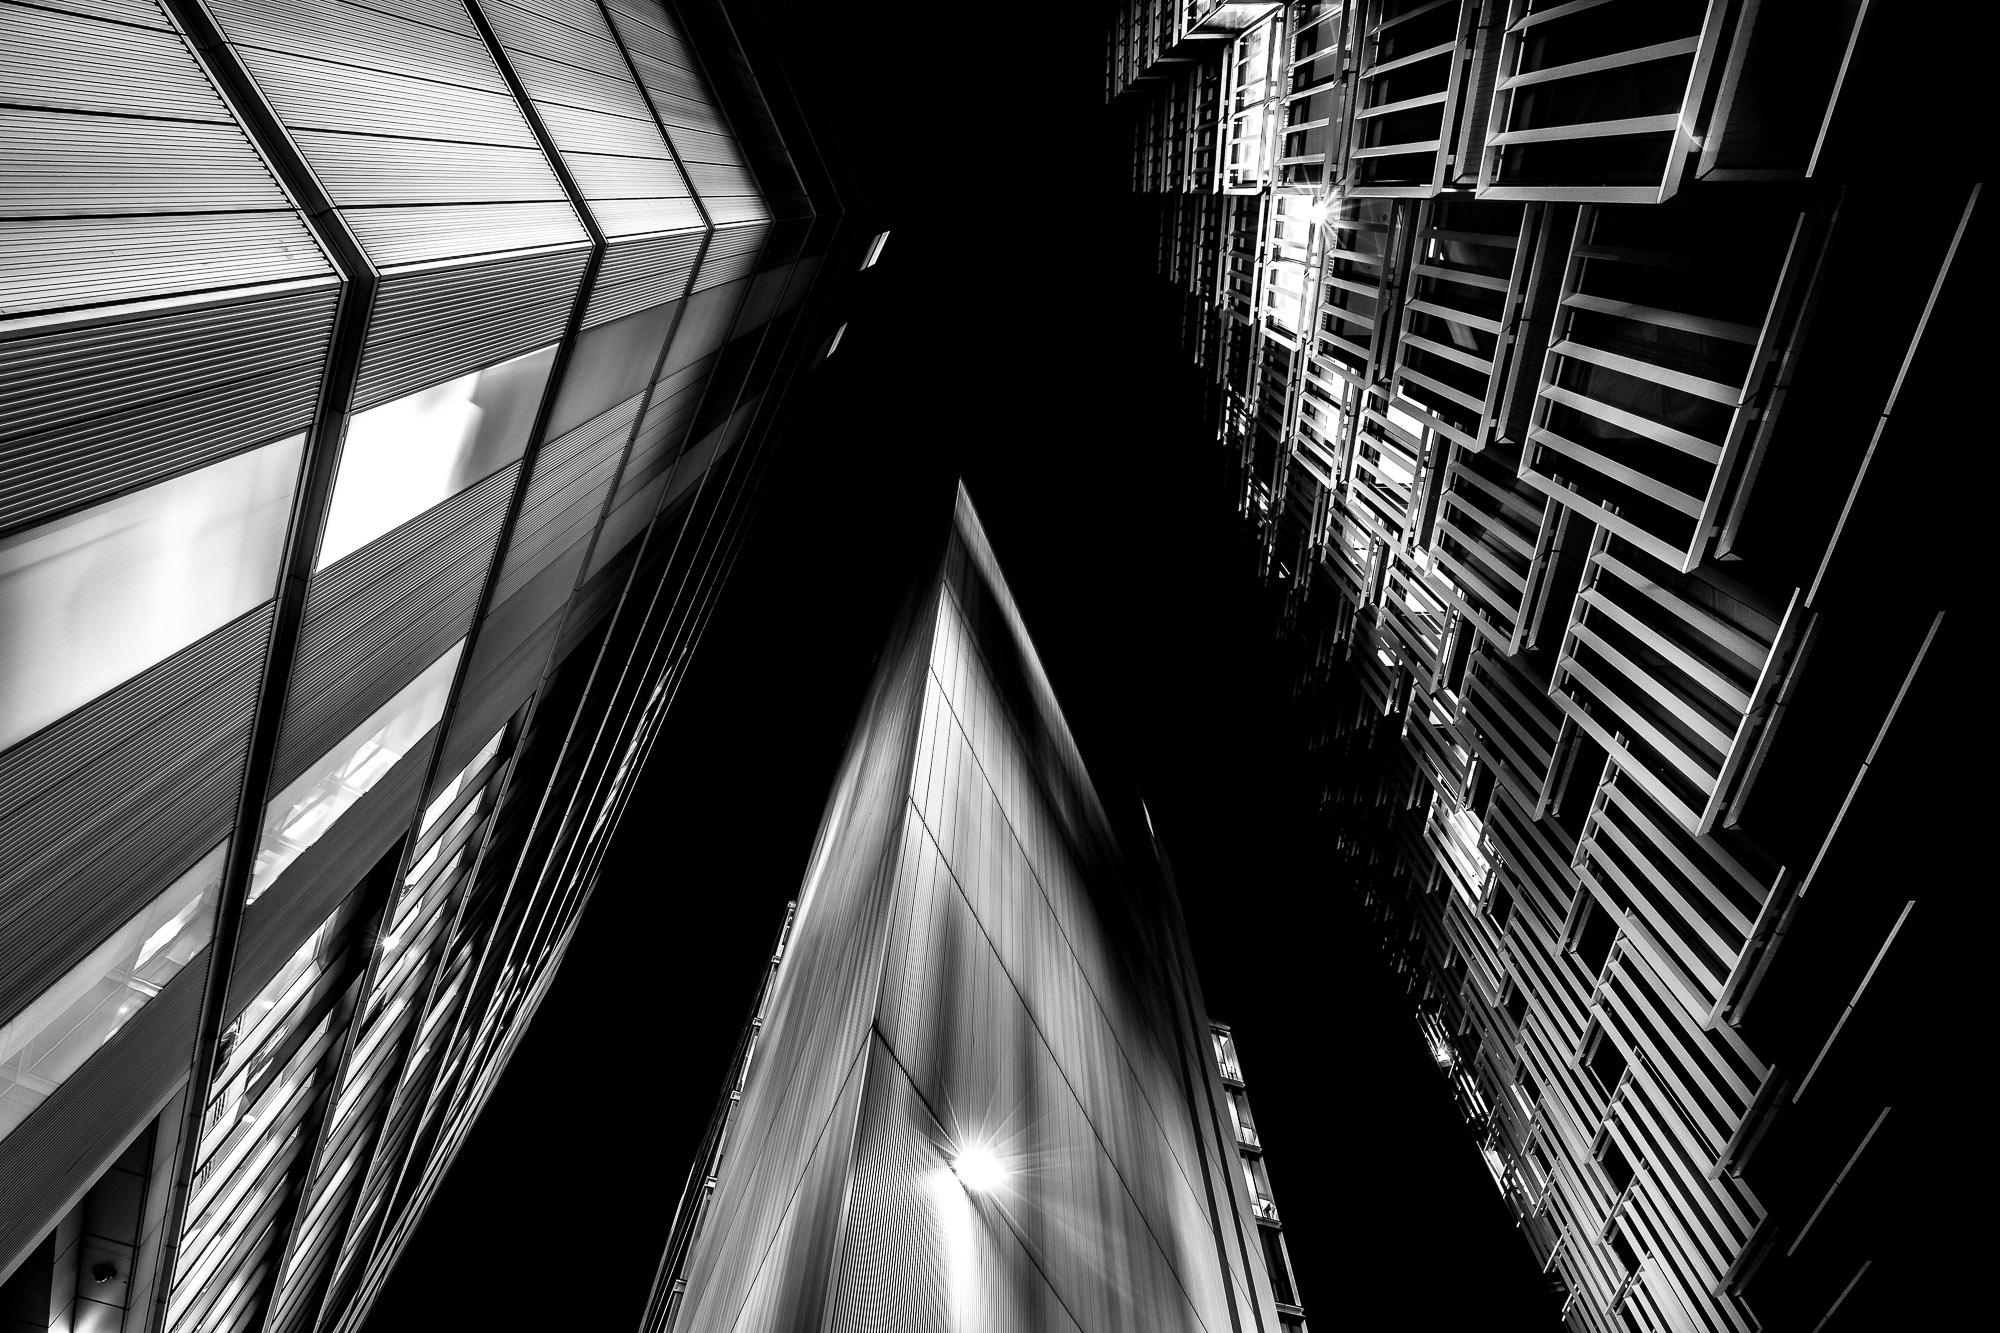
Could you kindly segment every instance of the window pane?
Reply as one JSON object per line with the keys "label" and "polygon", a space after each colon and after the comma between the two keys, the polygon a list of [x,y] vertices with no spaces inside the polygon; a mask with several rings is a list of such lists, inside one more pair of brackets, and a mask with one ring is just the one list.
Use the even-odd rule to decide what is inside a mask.
{"label": "window pane", "polygon": [[226,844],[220,843],[80,964],[0,1030],[0,1140],[5,1136],[144,1006],[211,937]]}
{"label": "window pane", "polygon": [[557,345],[551,345],[352,415],[347,425],[335,488],[315,568],[323,568],[520,457],[525,449]]}
{"label": "window pane", "polygon": [[304,438],[300,434],[0,540],[0,748],[5,749],[273,596]]}
{"label": "window pane", "polygon": [[316,843],[349,807],[359,800],[435,725],[442,714],[464,643],[462,639],[269,803],[248,900],[254,903],[299,855]]}

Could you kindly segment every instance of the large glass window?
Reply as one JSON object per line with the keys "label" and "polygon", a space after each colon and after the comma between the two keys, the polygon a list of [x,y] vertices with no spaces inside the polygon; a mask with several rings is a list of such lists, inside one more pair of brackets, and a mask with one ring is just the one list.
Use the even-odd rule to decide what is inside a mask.
{"label": "large glass window", "polygon": [[4,1138],[158,993],[211,936],[226,844],[217,845],[93,953],[0,1030],[0,1140]]}
{"label": "large glass window", "polygon": [[464,643],[460,641],[269,802],[247,902],[255,902],[297,857],[315,844],[349,807],[367,793],[440,720]]}
{"label": "large glass window", "polygon": [[304,436],[282,440],[0,540],[0,739],[1,751],[274,596]]}
{"label": "large glass window", "polygon": [[316,568],[326,566],[523,456],[556,349],[551,345],[354,414],[349,420]]}

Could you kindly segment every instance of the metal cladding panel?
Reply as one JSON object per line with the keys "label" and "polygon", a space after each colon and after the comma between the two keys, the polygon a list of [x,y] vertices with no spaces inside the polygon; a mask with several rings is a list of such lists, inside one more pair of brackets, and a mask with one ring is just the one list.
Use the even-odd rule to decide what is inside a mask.
{"label": "metal cladding panel", "polygon": [[431,664],[469,629],[519,464],[500,471],[317,574],[307,595],[305,614],[271,786],[281,789]]}
{"label": "metal cladding panel", "polygon": [[588,328],[681,296],[687,289],[706,231],[696,228],[683,231],[610,242],[597,273],[582,324]]}
{"label": "metal cladding panel", "polygon": [[458,772],[535,692],[560,627],[560,608],[557,614],[547,617],[524,638],[510,644],[501,644],[497,638],[490,659],[485,634],[481,639],[472,669],[439,766],[441,772]]}
{"label": "metal cladding panel", "polygon": [[80,16],[108,19],[121,23],[170,31],[172,24],[152,0],[43,0],[42,7]]}
{"label": "metal cladding panel", "polygon": [[[405,17],[376,8],[334,0],[207,0],[207,6],[228,40],[237,45],[290,52],[414,77],[498,91],[502,85],[488,51],[458,0],[427,7],[421,17]],[[400,3],[405,12],[415,7]]]}
{"label": "metal cladding panel", "polygon": [[[519,48],[503,33],[511,65],[539,106],[584,108],[595,112],[651,120],[651,112],[622,61],[605,69],[579,68],[575,61],[551,60]],[[482,10],[492,16],[498,13],[495,7],[482,5]]]}
{"label": "metal cladding panel", "polygon": [[241,47],[240,54],[259,87],[284,110],[291,129],[402,136],[422,128],[449,128],[454,143],[535,148],[537,143],[512,96],[484,88],[475,88],[254,47]]}
{"label": "metal cladding panel", "polygon": [[14,217],[59,217],[77,214],[130,214],[281,209],[287,206],[270,175],[234,124],[71,114],[41,109],[0,108],[0,139],[9,144],[9,170],[0,177],[0,213]]}
{"label": "metal cladding panel", "polygon": [[341,816],[312,847],[303,852],[246,912],[223,1013],[232,1015],[257,994],[391,847],[408,832],[416,816],[424,777],[437,736],[434,727],[368,792]]}
{"label": "metal cladding panel", "polygon": [[577,543],[586,540],[601,514],[606,489],[617,472],[640,400],[637,396],[544,447],[536,459],[535,472],[526,490],[493,598],[496,605],[507,600]]}
{"label": "metal cladding panel", "polygon": [[480,263],[393,274],[386,277],[372,313],[354,393],[353,411],[386,401],[558,340],[562,335],[589,257],[589,249],[578,247],[506,257]]}
{"label": "metal cladding panel", "polygon": [[153,312],[142,311],[29,329],[0,329],[0,531],[170,476],[304,429],[311,421],[339,288],[331,280],[217,303]]}
{"label": "metal cladding panel", "polygon": [[348,210],[343,217],[376,264],[388,269],[433,259],[575,243],[580,233],[574,212],[567,201],[364,208]]}
{"label": "metal cladding panel", "polygon": [[73,968],[157,894],[230,832],[273,613],[269,604],[254,610],[0,755],[0,1001],[0,1014],[11,1016]]}
{"label": "metal cladding panel", "polygon": [[18,1262],[78,1201],[188,1078],[210,953],[206,948],[171,978],[167,985],[0,1144],[0,1248],[0,1272]]}
{"label": "metal cladding panel", "polygon": [[[536,108],[545,128],[564,154],[612,154],[664,164],[676,186],[673,193],[685,195],[689,192],[674,167],[671,151],[635,86],[630,93],[630,110],[621,107],[617,115],[600,106],[571,106],[559,100],[544,101],[536,95]],[[531,95],[538,91],[530,85]]]}
{"label": "metal cladding panel", "polygon": [[324,258],[295,214],[271,212],[237,212],[161,216],[0,219],[0,318],[158,298],[198,290],[282,282],[305,273],[326,273]]}
{"label": "metal cladding panel", "polygon": [[[104,114],[144,115],[229,122],[230,115],[183,43],[169,27],[141,28],[13,3],[0,4],[0,19],[8,38],[0,47],[0,87],[6,87],[10,104]],[[117,69],[118,79],[102,78],[105,69]]]}
{"label": "metal cladding panel", "polygon": [[703,260],[695,285],[697,291],[718,287],[749,275],[754,269],[762,243],[769,229],[767,223],[753,222],[718,227]]}
{"label": "metal cladding panel", "polygon": [[[320,183],[379,267],[495,250],[588,240],[470,15],[459,5],[427,4],[418,22],[338,0],[216,0],[211,7],[225,35]],[[370,225],[364,214],[376,207],[406,211],[385,226]]]}

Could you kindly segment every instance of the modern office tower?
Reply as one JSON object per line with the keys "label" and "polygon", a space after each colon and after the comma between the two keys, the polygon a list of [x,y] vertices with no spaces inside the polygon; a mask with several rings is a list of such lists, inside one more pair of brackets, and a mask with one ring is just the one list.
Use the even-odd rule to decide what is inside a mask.
{"label": "modern office tower", "polygon": [[559,965],[613,827],[733,556],[786,390],[823,333],[827,278],[853,272],[861,253],[792,105],[757,79],[757,38],[707,2],[38,0],[0,10],[0,883],[0,1304],[11,1329],[350,1330],[358,1327]]}
{"label": "modern office tower", "polygon": [[705,1154],[677,1228],[643,1325],[650,1330],[912,1329],[1277,1330],[1301,1326],[1278,1313],[1174,890],[1144,825],[1121,840],[1095,791],[972,508],[961,490],[941,565],[918,587],[885,649],[837,778],[799,898],[751,1029],[756,1043],[725,1088],[720,1154]]}
{"label": "modern office tower", "polygon": [[[1923,1266],[1927,1144],[1950,1141],[1931,1058],[1943,1031],[1928,979],[1950,974],[1954,841],[1949,645],[1975,618],[1951,541],[1972,368],[1972,285],[1989,219],[1954,90],[1979,81],[1952,52],[1893,110],[1884,75],[1905,37],[1880,7],[1625,0],[1414,0],[1222,5],[1137,0],[1116,9],[1106,95],[1132,127],[1134,202],[1236,469],[1235,502],[1301,659],[1302,737],[1319,762],[1326,875],[1360,902],[1523,1236],[1577,1330],[1895,1327],[1938,1289]],[[1891,169],[1898,183],[1887,232],[1879,186]]]}

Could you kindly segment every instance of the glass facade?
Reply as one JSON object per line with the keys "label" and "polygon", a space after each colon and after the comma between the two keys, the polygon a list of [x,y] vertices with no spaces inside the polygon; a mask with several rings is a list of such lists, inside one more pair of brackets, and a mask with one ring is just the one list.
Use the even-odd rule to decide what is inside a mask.
{"label": "glass facade", "polygon": [[316,566],[325,567],[522,456],[528,444],[557,347],[552,344],[357,413],[350,417],[342,444],[339,468]]}
{"label": "glass facade", "polygon": [[0,1028],[0,1140],[12,1130],[91,1055],[108,1042],[207,944],[214,926],[225,845],[218,845],[164,891],[63,979]]}
{"label": "glass facade", "polygon": [[264,894],[292,862],[321,839],[342,814],[369,792],[437,723],[444,710],[464,642],[455,645],[269,802],[249,899],[252,903]]}
{"label": "glass facade", "polygon": [[296,435],[0,540],[0,679],[0,751],[273,597],[304,439]]}

